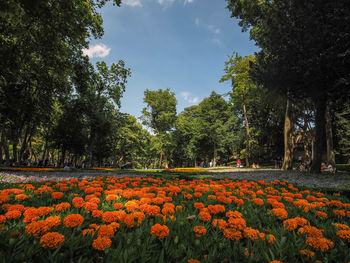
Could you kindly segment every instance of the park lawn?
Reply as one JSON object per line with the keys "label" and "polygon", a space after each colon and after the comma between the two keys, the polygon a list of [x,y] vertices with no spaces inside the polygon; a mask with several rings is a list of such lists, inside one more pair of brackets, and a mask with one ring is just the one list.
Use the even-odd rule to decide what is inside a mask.
{"label": "park lawn", "polygon": [[331,195],[309,189],[299,189],[285,181],[263,182],[225,180],[198,179],[188,180],[177,178],[170,179],[145,177],[119,178],[107,176],[81,180],[76,179],[35,183],[15,184],[0,184],[0,191],[0,258],[5,262],[188,262],[242,262],[269,262],[275,260],[283,262],[313,262],[317,260],[332,262],[350,262],[349,252],[350,232],[349,224],[350,212],[350,203],[348,198],[336,193]]}

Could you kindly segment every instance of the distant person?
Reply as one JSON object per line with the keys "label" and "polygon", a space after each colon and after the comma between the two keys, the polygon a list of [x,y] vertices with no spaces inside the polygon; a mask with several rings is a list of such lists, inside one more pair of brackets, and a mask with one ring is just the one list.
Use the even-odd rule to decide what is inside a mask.
{"label": "distant person", "polygon": [[203,169],[204,166],[204,164],[203,160],[200,164],[200,165]]}
{"label": "distant person", "polygon": [[213,162],[211,161],[210,160],[209,166],[212,167],[213,166]]}
{"label": "distant person", "polygon": [[71,169],[69,165],[66,165],[64,168],[65,171],[70,171]]}
{"label": "distant person", "polygon": [[241,161],[239,158],[237,161],[237,168],[243,167],[243,164],[242,166]]}

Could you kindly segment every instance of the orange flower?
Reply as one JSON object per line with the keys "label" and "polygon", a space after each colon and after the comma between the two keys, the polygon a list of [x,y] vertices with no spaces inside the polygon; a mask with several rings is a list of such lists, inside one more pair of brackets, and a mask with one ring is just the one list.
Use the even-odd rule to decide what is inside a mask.
{"label": "orange flower", "polygon": [[112,238],[114,235],[114,230],[112,226],[108,225],[101,225],[98,230],[98,237],[105,237]]}
{"label": "orange flower", "polygon": [[301,227],[298,231],[298,234],[307,235],[309,237],[317,238],[321,238],[323,236],[322,231],[315,227],[307,225],[303,226],[305,227]]}
{"label": "orange flower", "polygon": [[133,228],[134,226],[134,220],[135,218],[133,214],[126,214],[124,218],[123,223],[129,228]]}
{"label": "orange flower", "polygon": [[195,208],[199,210],[203,209],[205,206],[204,204],[200,202],[196,202],[195,204],[194,202],[194,208]]}
{"label": "orange flower", "polygon": [[124,207],[123,203],[116,203],[112,206],[116,209],[122,209]]}
{"label": "orange flower", "polygon": [[268,262],[270,263],[284,263],[282,261],[274,260],[272,261]]}
{"label": "orange flower", "polygon": [[267,235],[266,234],[268,241],[269,245],[270,244],[275,242],[276,240],[275,236],[271,234]]}
{"label": "orange flower", "polygon": [[52,198],[56,199],[60,199],[64,197],[64,193],[60,192],[52,192],[51,194]]}
{"label": "orange flower", "polygon": [[195,233],[196,237],[200,238],[201,236],[206,235],[207,231],[205,227],[203,226],[195,226],[193,229],[193,230],[196,234]]}
{"label": "orange flower", "polygon": [[74,206],[75,207],[79,208],[83,207],[85,202],[83,198],[81,197],[74,197],[72,200],[72,202]]}
{"label": "orange flower", "polygon": [[165,225],[156,224],[151,227],[150,235],[151,233],[151,235],[155,235],[160,239],[165,237],[169,235],[169,230],[167,226]]}
{"label": "orange flower", "polygon": [[242,214],[240,212],[236,211],[229,211],[226,213],[226,217],[227,217],[242,218]]}
{"label": "orange flower", "polygon": [[199,213],[199,217],[203,222],[207,222],[211,221],[211,217],[210,213],[203,211]]}
{"label": "orange flower", "polygon": [[350,230],[341,230],[337,232],[336,235],[341,238],[347,240],[349,243],[350,241]]}
{"label": "orange flower", "polygon": [[95,210],[93,211],[92,212],[92,217],[97,218],[97,217],[101,217],[103,215],[103,211],[99,210]]}
{"label": "orange flower", "polygon": [[228,223],[231,228],[238,230],[244,230],[246,227],[246,221],[242,218],[235,218],[231,217],[228,219]]}
{"label": "orange flower", "polygon": [[4,215],[0,215],[0,224],[2,224],[6,222],[6,217]]}
{"label": "orange flower", "polygon": [[306,257],[312,259],[310,258],[314,257],[315,253],[314,252],[307,249],[303,249],[305,250],[301,250],[299,251],[301,255],[305,255]]}
{"label": "orange flower", "polygon": [[86,202],[84,205],[84,209],[88,211],[93,211],[98,209],[98,204],[97,204],[93,202]]}
{"label": "orange flower", "polygon": [[83,224],[84,220],[83,216],[82,216],[79,214],[69,214],[64,220],[64,224],[66,227],[73,228]]}
{"label": "orange flower", "polygon": [[110,238],[106,237],[100,237],[96,238],[93,242],[92,245],[94,249],[103,251],[107,248],[111,246],[112,242]]}
{"label": "orange flower", "polygon": [[30,223],[26,226],[25,230],[28,235],[32,235],[36,238],[38,238],[42,235],[48,232],[50,229],[49,225],[43,220],[41,220],[39,221]]}
{"label": "orange flower", "polygon": [[22,212],[18,210],[11,210],[13,211],[8,211],[5,215],[6,218],[9,219],[18,219],[22,216]]}
{"label": "orange flower", "polygon": [[20,194],[15,196],[15,200],[24,200],[28,199],[28,196],[25,194]]}
{"label": "orange flower", "polygon": [[257,205],[260,206],[264,205],[264,201],[260,198],[256,198],[252,199],[252,202]]}
{"label": "orange flower", "polygon": [[336,223],[334,224],[336,228],[344,230],[350,230],[350,227],[344,224]]}
{"label": "orange flower", "polygon": [[218,228],[221,230],[225,229],[227,226],[227,222],[225,220],[221,219],[214,219],[212,223],[212,224],[215,228],[218,224]]}
{"label": "orange flower", "polygon": [[41,237],[40,242],[41,243],[43,248],[53,249],[57,249],[59,246],[63,244],[65,239],[63,235],[56,232],[51,232],[46,234]]}
{"label": "orange flower", "polygon": [[37,210],[37,212],[38,216],[42,216],[47,215],[52,212],[53,208],[51,207],[39,207]]}
{"label": "orange flower", "polygon": [[93,236],[95,233],[95,229],[85,229],[82,231],[82,235],[85,237],[87,235]]}
{"label": "orange flower", "polygon": [[270,212],[272,214],[279,218],[281,220],[286,219],[288,216],[288,214],[286,210],[282,208],[273,208],[275,209],[271,209]]}
{"label": "orange flower", "polygon": [[259,231],[250,227],[248,227],[243,230],[243,232],[245,237],[248,238],[248,237],[252,240],[258,240],[259,238]]}
{"label": "orange flower", "polygon": [[242,238],[242,234],[241,232],[236,230],[236,229],[231,228],[228,228],[224,229],[223,233],[225,238],[232,240],[240,240]]}
{"label": "orange flower", "polygon": [[208,208],[208,212],[209,210],[210,214],[216,214],[225,212],[225,207],[222,205],[209,205]]}
{"label": "orange flower", "polygon": [[47,218],[46,217],[45,221],[49,227],[49,228],[56,227],[61,225],[61,217],[59,216],[51,216]]}
{"label": "orange flower", "polygon": [[327,213],[321,211],[317,211],[316,214],[317,216],[325,219],[328,217]]}
{"label": "orange flower", "polygon": [[66,202],[62,202],[64,203],[57,204],[55,207],[55,210],[58,211],[64,211],[70,208],[71,207],[70,203]]}
{"label": "orange flower", "polygon": [[201,263],[201,261],[194,259],[188,259],[187,263]]}
{"label": "orange flower", "polygon": [[307,244],[317,250],[321,250],[323,252],[327,251],[329,248],[333,248],[334,247],[334,243],[331,241],[325,238],[320,238],[308,237],[306,240],[306,244]]}

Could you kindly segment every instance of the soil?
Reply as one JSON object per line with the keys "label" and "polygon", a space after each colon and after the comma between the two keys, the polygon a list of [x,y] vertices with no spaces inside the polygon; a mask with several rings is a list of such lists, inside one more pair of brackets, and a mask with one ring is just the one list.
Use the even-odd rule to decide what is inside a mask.
{"label": "soil", "polygon": [[[276,180],[285,180],[297,186],[318,187],[327,188],[350,189],[350,176],[343,174],[324,173],[320,174],[308,174],[297,171],[284,171],[273,169],[247,169],[227,168],[229,169],[211,170],[207,170],[216,174],[203,174],[203,176],[217,178],[228,178],[242,180],[256,180],[254,181],[263,180],[269,182]],[[98,176],[130,177],[139,177],[148,176],[145,174],[120,174],[109,172],[110,173],[92,172],[85,173],[83,172],[63,172],[0,172],[0,182],[15,183],[40,181],[43,180],[53,180],[60,181],[64,179],[68,180],[74,178],[82,179],[91,178]]]}

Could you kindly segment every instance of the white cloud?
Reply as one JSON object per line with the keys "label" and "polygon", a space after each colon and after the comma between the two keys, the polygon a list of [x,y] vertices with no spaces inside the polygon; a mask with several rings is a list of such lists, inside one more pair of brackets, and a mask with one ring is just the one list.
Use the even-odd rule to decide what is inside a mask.
{"label": "white cloud", "polygon": [[175,0],[158,0],[158,3],[163,6],[167,7],[172,5],[173,4]]}
{"label": "white cloud", "polygon": [[123,0],[122,3],[124,3],[126,5],[134,7],[142,7],[142,5],[140,1],[141,0]]}
{"label": "white cloud", "polygon": [[212,32],[216,34],[219,34],[221,32],[219,28],[217,28],[210,24],[209,26],[208,24],[208,29]]}
{"label": "white cloud", "polygon": [[192,3],[195,1],[193,0],[185,0],[184,4],[185,2],[185,4]]}
{"label": "white cloud", "polygon": [[199,26],[200,22],[199,18],[195,18],[195,25],[198,26]]}
{"label": "white cloud", "polygon": [[90,45],[88,49],[83,49],[82,51],[85,56],[86,54],[89,58],[100,57],[105,57],[108,55],[109,55],[111,48],[108,48],[106,45],[102,44],[96,44],[98,45],[91,46]]}
{"label": "white cloud", "polygon": [[188,92],[181,92],[180,94],[184,99],[186,101],[193,104],[197,103],[199,99],[198,97],[194,97],[190,96],[190,93]]}

